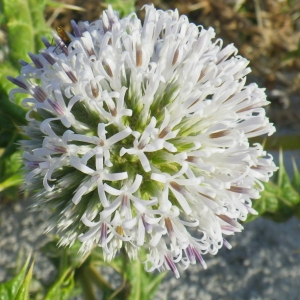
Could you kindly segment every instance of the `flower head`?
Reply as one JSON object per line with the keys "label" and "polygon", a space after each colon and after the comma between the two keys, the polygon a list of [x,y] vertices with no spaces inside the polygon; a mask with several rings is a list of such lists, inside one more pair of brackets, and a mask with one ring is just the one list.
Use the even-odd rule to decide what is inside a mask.
{"label": "flower head", "polygon": [[136,259],[141,247],[147,250],[146,271],[169,269],[178,277],[177,264],[185,267],[198,261],[205,267],[202,255],[208,253],[215,254],[222,245],[231,246],[223,237],[241,231],[243,227],[237,221],[246,219],[248,213],[256,213],[251,207],[252,199],[256,199],[263,188],[261,181],[267,181],[276,169],[271,156],[267,155],[260,144],[251,144],[250,138],[264,134],[272,134],[275,129],[266,117],[263,107],[268,104],[264,91],[255,84],[245,85],[248,61],[237,54],[236,48],[231,44],[222,49],[222,39],[214,40],[215,32],[211,27],[207,30],[190,23],[186,16],[179,16],[177,11],[160,11],[151,6],[145,6],[146,15],[143,25],[134,13],[122,19],[109,7],[100,19],[90,24],[86,22],[72,23],[73,35],[69,34],[70,43],[65,44],[58,35],[54,35],[56,45],[52,45],[44,38],[45,49],[36,55],[30,54],[32,63],[24,64],[19,78],[8,78],[20,88],[11,91],[11,98],[16,93],[26,93],[31,96],[22,103],[29,108],[27,115],[29,123],[23,130],[30,139],[22,141],[27,185],[34,193],[34,210],[51,209],[48,230],[56,228],[60,233],[62,245],[72,245],[77,238],[82,242],[81,252],[89,252],[95,245],[102,248],[106,259],[112,259],[123,245],[130,258]]}

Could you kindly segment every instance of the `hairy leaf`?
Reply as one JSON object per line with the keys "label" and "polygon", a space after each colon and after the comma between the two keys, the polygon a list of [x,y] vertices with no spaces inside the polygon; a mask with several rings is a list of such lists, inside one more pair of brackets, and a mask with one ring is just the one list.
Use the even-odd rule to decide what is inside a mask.
{"label": "hairy leaf", "polygon": [[14,66],[17,67],[19,66],[18,60],[22,59],[26,59],[28,51],[32,52],[35,50],[34,35],[32,22],[32,18],[30,12],[30,7],[28,1],[24,0],[17,0],[13,1],[9,0],[2,0],[3,4],[4,12],[7,19],[7,27],[9,50],[9,59]]}

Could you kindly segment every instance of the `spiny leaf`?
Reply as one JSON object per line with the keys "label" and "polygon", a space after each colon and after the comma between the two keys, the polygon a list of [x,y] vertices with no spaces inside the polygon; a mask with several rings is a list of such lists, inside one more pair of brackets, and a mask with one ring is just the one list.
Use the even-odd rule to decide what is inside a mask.
{"label": "spiny leaf", "polygon": [[33,261],[25,278],[25,279],[20,287],[16,297],[15,300],[28,300],[29,298],[29,289],[31,281],[33,271],[34,261]]}
{"label": "spiny leaf", "polygon": [[72,294],[72,293],[74,286],[74,273],[73,271],[72,273],[70,268],[64,272],[53,285],[49,290],[44,300],[54,300],[52,299],[61,300],[68,300]]}
{"label": "spiny leaf", "polygon": [[22,286],[28,265],[30,260],[30,256],[29,256],[20,272],[12,279],[6,282],[0,284],[0,300],[8,300],[15,299],[21,286]]}
{"label": "spiny leaf", "polygon": [[[279,161],[279,170],[274,179],[273,182],[268,182],[264,184],[265,189],[261,194],[261,198],[253,201],[253,208],[261,215],[272,219],[272,220],[280,222],[285,221],[294,215],[299,211],[300,213],[300,175],[294,162],[294,178],[292,182],[290,180],[285,168],[283,159],[282,152],[280,152]],[[250,216],[247,218],[247,222],[254,220],[258,216]]]}
{"label": "spiny leaf", "polygon": [[292,158],[293,170],[294,172],[293,177],[292,184],[296,191],[300,194],[300,173],[297,166],[294,158]]}
{"label": "spiny leaf", "polygon": [[300,202],[300,198],[299,195],[292,185],[288,175],[284,166],[282,151],[280,151],[279,162],[279,168],[278,175],[277,184],[280,189],[280,195],[282,195],[281,199],[285,202],[285,204],[292,207],[292,206],[296,206]]}

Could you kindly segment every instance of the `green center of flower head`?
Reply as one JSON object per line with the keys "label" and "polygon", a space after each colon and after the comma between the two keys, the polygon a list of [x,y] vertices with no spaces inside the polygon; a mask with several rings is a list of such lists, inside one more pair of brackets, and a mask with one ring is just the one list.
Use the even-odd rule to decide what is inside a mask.
{"label": "green center of flower head", "polygon": [[[264,91],[253,84],[245,85],[245,77],[250,71],[247,60],[239,56],[232,44],[222,49],[222,40],[213,40],[215,35],[212,27],[207,30],[190,23],[185,16],[178,17],[178,12],[156,10],[151,6],[145,6],[146,14],[143,25],[134,13],[120,20],[110,6],[101,19],[90,24],[86,22],[72,23],[74,33],[68,35],[70,42],[54,34],[56,47],[44,39],[45,48],[38,55],[30,54],[33,64],[22,63],[22,76],[9,79],[20,87],[11,93],[26,92],[33,96],[23,102],[30,108],[27,115],[29,123],[23,130],[29,139],[22,142],[28,187],[34,192],[34,208],[38,210],[51,209],[48,231],[56,227],[61,234],[61,245],[72,245],[77,238],[82,242],[81,252],[89,252],[95,245],[102,247],[106,259],[112,259],[123,245],[131,258],[136,258],[141,247],[147,250],[146,271],[169,269],[178,277],[177,262],[186,267],[197,260],[206,267],[201,255],[208,252],[215,254],[222,245],[231,246],[223,237],[242,230],[238,220],[245,220],[248,213],[256,213],[251,207],[251,199],[258,198],[263,187],[260,181],[267,181],[276,168],[259,144],[249,145],[249,138],[274,131],[261,106],[268,104]],[[32,78],[37,79],[40,85],[34,84]]]}

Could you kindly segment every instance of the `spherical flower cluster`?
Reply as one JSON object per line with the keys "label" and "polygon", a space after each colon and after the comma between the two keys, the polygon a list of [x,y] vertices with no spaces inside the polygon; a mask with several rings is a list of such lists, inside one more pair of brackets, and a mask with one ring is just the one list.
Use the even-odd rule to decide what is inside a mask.
{"label": "spherical flower cluster", "polygon": [[179,278],[177,264],[185,267],[198,261],[206,268],[202,255],[208,253],[216,254],[223,244],[230,248],[224,236],[240,232],[243,228],[238,221],[246,219],[248,213],[256,213],[251,206],[251,199],[257,199],[263,188],[261,181],[267,181],[276,169],[271,156],[266,155],[260,144],[251,144],[248,139],[265,134],[272,134],[275,129],[266,117],[263,107],[268,104],[264,91],[255,84],[245,85],[248,61],[237,54],[237,50],[232,44],[222,48],[222,40],[216,38],[213,28],[205,29],[189,22],[187,16],[179,16],[177,11],[162,11],[146,5],[143,25],[134,12],[121,20],[110,6],[100,19],[90,24],[86,22],[72,23],[73,35],[68,34],[68,38],[54,34],[55,46],[43,38],[46,48],[37,55],[29,53],[32,63],[21,62],[23,67],[19,78],[8,78],[19,87],[11,92],[11,98],[16,93],[28,93],[30,97],[22,101],[29,109],[27,114],[28,126],[22,128],[29,139],[22,141],[27,185],[34,194],[33,209],[38,210],[48,209],[51,213],[47,230],[57,229],[61,237],[60,245],[72,245],[77,238],[82,242],[81,252],[86,253],[96,246],[102,247],[105,259],[112,260],[123,245],[131,259],[136,259],[141,248],[146,249],[145,269],[149,271],[169,269]]}

